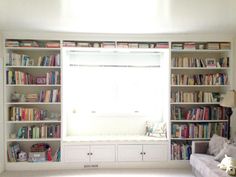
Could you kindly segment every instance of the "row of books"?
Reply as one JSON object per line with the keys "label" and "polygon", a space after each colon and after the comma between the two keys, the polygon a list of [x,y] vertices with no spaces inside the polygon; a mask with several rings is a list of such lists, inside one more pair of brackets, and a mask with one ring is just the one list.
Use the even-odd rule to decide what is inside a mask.
{"label": "row of books", "polygon": [[8,70],[6,72],[6,80],[7,84],[24,84],[22,85],[34,84],[34,78],[31,74],[24,72],[20,71],[16,71]]}
{"label": "row of books", "polygon": [[50,71],[52,72],[47,72],[46,75],[46,84],[52,85],[59,84],[60,84],[60,72],[58,71]]}
{"label": "row of books", "polygon": [[54,71],[48,72],[47,71],[46,76],[35,77],[28,73],[20,71],[14,70],[16,71],[8,70],[6,72],[6,82],[7,84],[18,85],[26,85],[37,84],[44,85],[49,84],[51,85],[60,84],[60,72],[58,71]]}
{"label": "row of books", "polygon": [[20,40],[8,39],[10,40],[6,40],[5,45],[7,47],[33,47],[31,48],[35,47],[52,48],[60,48],[60,41],[51,41],[35,40]]}
{"label": "row of books", "polygon": [[190,92],[179,91],[175,92],[172,92],[171,95],[171,101],[174,102],[219,102],[220,100],[220,93],[214,92],[206,92],[200,91]]}
{"label": "row of books", "polygon": [[60,102],[60,90],[58,89],[52,89],[50,90],[44,90],[40,91],[40,93],[38,97],[39,100],[37,101],[42,102]]}
{"label": "row of books", "polygon": [[34,108],[20,107],[16,107],[14,106],[9,108],[9,120],[12,121],[38,121],[47,119],[48,115],[48,111],[43,109]]}
{"label": "row of books", "polygon": [[191,108],[186,109],[186,108],[179,107],[173,106],[171,109],[171,114],[172,120],[227,120],[228,118],[224,107],[218,106],[207,106]]}
{"label": "row of books", "polygon": [[38,58],[38,62],[37,65],[40,66],[60,66],[60,54],[55,54],[53,55],[45,56],[41,56]]}
{"label": "row of books", "polygon": [[168,42],[117,42],[117,43],[113,41],[64,41],[63,44],[64,47],[85,47],[102,48],[169,48],[169,46]]}
{"label": "row of books", "polygon": [[60,125],[53,125],[44,124],[40,125],[31,125],[20,127],[17,132],[17,136],[16,134],[17,139],[31,139],[48,138],[60,138],[61,131],[60,130]]}
{"label": "row of books", "polygon": [[217,58],[197,58],[179,57],[173,57],[171,61],[171,66],[174,67],[196,67],[203,68],[216,66],[214,67],[229,67],[229,57],[222,57],[215,59]]}
{"label": "row of books", "polygon": [[8,157],[8,161],[11,162],[17,162],[19,160],[18,155],[20,153],[21,149],[19,143],[14,143],[16,142],[9,144],[8,145],[7,151]]}
{"label": "row of books", "polygon": [[228,133],[228,124],[226,123],[201,123],[193,124],[195,123],[190,123],[188,124],[172,124],[171,134],[172,138],[202,138],[206,139],[210,138],[213,134],[216,134],[220,136],[227,137]]}
{"label": "row of books", "polygon": [[[11,53],[7,53],[6,60],[7,58],[6,65],[7,66],[35,66],[34,59],[33,59],[29,56],[25,54],[21,54],[10,52]],[[55,54],[55,55],[44,56],[40,56],[38,59],[38,61],[37,65],[40,66],[60,66],[60,56],[59,54]]]}
{"label": "row of books", "polygon": [[190,144],[183,144],[177,143],[179,144],[175,143],[172,143],[171,146],[171,160],[189,160],[190,158],[191,152],[192,154],[192,148]]}
{"label": "row of books", "polygon": [[226,49],[230,49],[231,47],[229,42],[175,42],[173,43],[172,44],[172,49],[187,49],[185,50],[189,49],[190,50],[197,49],[201,50],[202,49],[215,50]]}
{"label": "row of books", "polygon": [[171,84],[174,85],[227,85],[228,83],[228,75],[225,73],[216,73],[212,74],[196,74],[192,75],[182,74],[172,74],[171,77]]}

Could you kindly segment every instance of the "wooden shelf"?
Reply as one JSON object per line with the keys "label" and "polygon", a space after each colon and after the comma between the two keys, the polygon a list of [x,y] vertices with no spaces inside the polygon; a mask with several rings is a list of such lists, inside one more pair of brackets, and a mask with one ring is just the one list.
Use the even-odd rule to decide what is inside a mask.
{"label": "wooden shelf", "polygon": [[61,138],[40,138],[38,139],[7,139],[8,142],[25,142],[40,141],[61,141]]}
{"label": "wooden shelf", "polygon": [[171,67],[172,70],[230,70],[230,68],[228,67],[208,67],[210,68],[204,67]]}
{"label": "wooden shelf", "polygon": [[210,138],[171,138],[171,140],[176,140],[183,141],[188,140],[195,141],[206,140],[210,140]]}
{"label": "wooden shelf", "polygon": [[212,88],[217,87],[215,88],[220,87],[229,87],[232,85],[171,85],[171,87],[194,87],[192,88],[197,87],[211,87]]}
{"label": "wooden shelf", "polygon": [[222,49],[217,50],[203,49],[171,49],[171,52],[192,52],[190,53],[195,52],[220,52],[218,53],[223,52],[231,52],[231,49],[222,50],[224,49],[220,50]]}
{"label": "wooden shelf", "polygon": [[173,102],[169,104],[173,105],[218,105],[221,103],[219,102]]}
{"label": "wooden shelf", "polygon": [[60,66],[5,66],[4,68],[8,69],[13,68],[17,68],[32,69],[59,69],[62,67]]}
{"label": "wooden shelf", "polygon": [[42,123],[61,123],[61,120],[46,120],[42,121],[8,121],[5,123],[12,124],[24,124],[31,123],[35,124]]}
{"label": "wooden shelf", "polygon": [[27,84],[29,85],[23,84],[7,84],[4,86],[11,87],[61,87],[61,84],[50,85],[40,84]]}
{"label": "wooden shelf", "polygon": [[215,123],[220,122],[228,122],[228,120],[171,120],[172,123],[214,123],[217,122]]}
{"label": "wooden shelf", "polygon": [[59,105],[62,103],[60,102],[8,102],[5,104],[10,105]]}
{"label": "wooden shelf", "polygon": [[60,51],[61,48],[53,48],[39,47],[5,47],[5,49],[10,50],[26,50],[35,51],[33,50],[40,51]]}

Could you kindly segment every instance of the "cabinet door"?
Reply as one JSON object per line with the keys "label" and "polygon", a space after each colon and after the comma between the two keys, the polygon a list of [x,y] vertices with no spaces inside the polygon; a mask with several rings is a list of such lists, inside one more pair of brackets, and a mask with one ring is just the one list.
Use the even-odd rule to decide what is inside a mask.
{"label": "cabinet door", "polygon": [[126,161],[124,162],[133,161],[142,161],[142,145],[118,145],[118,161]]}
{"label": "cabinet door", "polygon": [[164,144],[161,144],[157,145],[143,145],[143,160],[146,161],[166,161],[167,159],[168,145]]}
{"label": "cabinet door", "polygon": [[70,145],[65,145],[64,148],[64,156],[65,162],[89,162],[89,146]]}
{"label": "cabinet door", "polygon": [[114,162],[115,160],[115,145],[91,145],[90,150],[90,156],[91,162]]}

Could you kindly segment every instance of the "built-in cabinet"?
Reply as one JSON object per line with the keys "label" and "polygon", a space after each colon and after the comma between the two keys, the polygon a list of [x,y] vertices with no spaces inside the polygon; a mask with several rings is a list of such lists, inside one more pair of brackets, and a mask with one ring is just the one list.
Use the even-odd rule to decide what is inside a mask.
{"label": "built-in cabinet", "polygon": [[115,160],[115,146],[113,145],[65,145],[63,149],[64,149],[64,161],[67,162],[79,162],[83,163],[92,162],[114,162]]}
{"label": "built-in cabinet", "polygon": [[144,144],[142,145],[118,145],[117,148],[117,160],[122,162],[137,161],[135,162],[148,161],[166,161],[168,158],[167,152],[168,154],[168,149],[166,145],[150,145]]}
{"label": "built-in cabinet", "polygon": [[63,150],[64,154],[63,153],[64,161],[67,162],[78,162],[82,163],[101,162],[136,162],[167,161],[168,159],[168,145],[167,143],[159,144],[134,144],[128,143],[130,144],[124,144],[102,145],[68,145],[68,144],[63,146]]}

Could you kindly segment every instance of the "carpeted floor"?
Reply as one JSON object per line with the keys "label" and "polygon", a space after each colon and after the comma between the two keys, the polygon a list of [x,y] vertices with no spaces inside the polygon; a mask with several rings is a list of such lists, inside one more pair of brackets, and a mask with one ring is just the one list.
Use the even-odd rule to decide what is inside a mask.
{"label": "carpeted floor", "polygon": [[194,177],[194,176],[190,169],[96,169],[92,169],[90,170],[67,170],[47,171],[14,171],[4,172],[4,173],[0,175],[0,177],[96,177],[119,177],[117,176],[126,177],[124,176],[131,177],[182,177]]}

